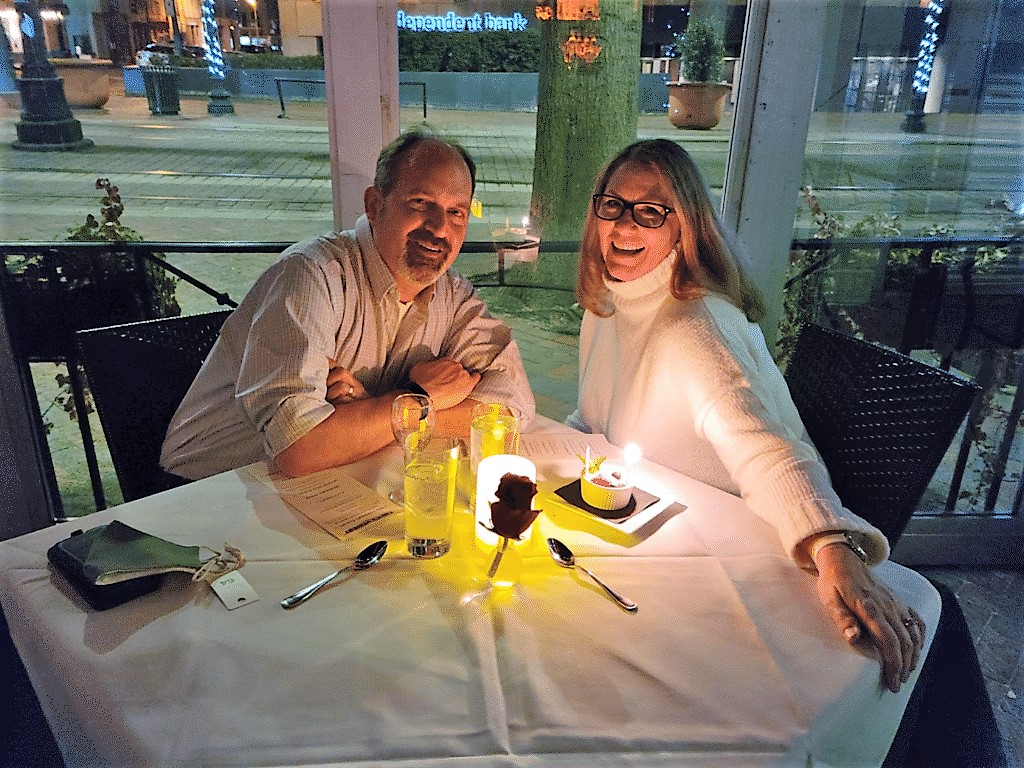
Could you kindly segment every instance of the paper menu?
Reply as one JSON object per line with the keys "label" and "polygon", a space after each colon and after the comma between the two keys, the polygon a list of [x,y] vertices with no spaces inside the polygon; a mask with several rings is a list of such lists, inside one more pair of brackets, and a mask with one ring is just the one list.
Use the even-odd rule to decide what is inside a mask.
{"label": "paper menu", "polygon": [[621,450],[613,445],[601,434],[590,434],[573,431],[563,431],[531,434],[523,434],[520,439],[520,453],[526,457],[538,462],[566,460],[579,461],[578,457],[585,455],[588,445],[593,457],[620,455]]}
{"label": "paper menu", "polygon": [[297,478],[291,478],[277,471],[270,471],[264,462],[246,467],[246,471],[255,479],[274,490],[284,501],[337,538],[342,539],[379,520],[401,511],[400,507],[340,470],[332,469]]}

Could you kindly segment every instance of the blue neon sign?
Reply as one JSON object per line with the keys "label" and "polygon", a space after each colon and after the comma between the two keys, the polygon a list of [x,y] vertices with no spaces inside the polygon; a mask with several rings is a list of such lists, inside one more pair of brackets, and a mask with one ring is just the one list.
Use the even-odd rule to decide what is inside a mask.
{"label": "blue neon sign", "polygon": [[426,31],[435,31],[449,33],[459,32],[510,31],[518,32],[526,30],[528,26],[528,19],[517,11],[512,16],[500,16],[489,13],[477,13],[466,16],[458,15],[453,10],[443,15],[414,15],[397,10],[397,27],[413,32]]}

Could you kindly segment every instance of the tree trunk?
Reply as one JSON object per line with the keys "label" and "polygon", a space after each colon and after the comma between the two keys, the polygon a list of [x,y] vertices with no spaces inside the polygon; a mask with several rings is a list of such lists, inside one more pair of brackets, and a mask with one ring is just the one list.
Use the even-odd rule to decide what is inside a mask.
{"label": "tree trunk", "polygon": [[[531,217],[533,225],[545,240],[578,240],[596,174],[616,152],[637,138],[639,63],[642,6],[639,0],[605,0],[599,6],[600,20],[563,21],[555,18],[541,22],[541,55],[538,92],[538,106]],[[573,32],[579,35],[596,37],[601,49],[593,64],[575,57],[567,65],[563,57],[563,45]],[[575,269],[574,259],[559,259],[558,264]]]}

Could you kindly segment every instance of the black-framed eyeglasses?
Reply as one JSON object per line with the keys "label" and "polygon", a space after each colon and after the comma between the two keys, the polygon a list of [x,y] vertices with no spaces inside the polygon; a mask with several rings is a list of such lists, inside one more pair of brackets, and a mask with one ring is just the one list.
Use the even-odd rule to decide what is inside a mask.
{"label": "black-framed eyeglasses", "polygon": [[657,203],[646,201],[629,202],[613,195],[603,194],[595,194],[592,199],[594,214],[600,219],[608,221],[615,221],[622,217],[626,211],[629,211],[635,223],[644,228],[659,228],[664,224],[669,213],[673,212],[673,208]]}

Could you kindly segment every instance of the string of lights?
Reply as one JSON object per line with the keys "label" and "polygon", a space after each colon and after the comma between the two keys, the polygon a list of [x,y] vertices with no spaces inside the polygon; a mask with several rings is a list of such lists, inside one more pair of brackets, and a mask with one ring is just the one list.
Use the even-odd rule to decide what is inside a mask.
{"label": "string of lights", "polygon": [[912,88],[918,94],[924,95],[928,93],[934,63],[936,50],[940,40],[940,26],[942,21],[941,16],[944,10],[944,0],[929,0],[925,10],[925,31],[919,44],[918,59],[913,79]]}
{"label": "string of lights", "polygon": [[223,81],[225,77],[225,63],[219,37],[219,32],[215,16],[215,0],[203,0],[202,5],[203,37],[206,49],[206,57],[208,65],[208,71],[212,79],[216,81]]}

